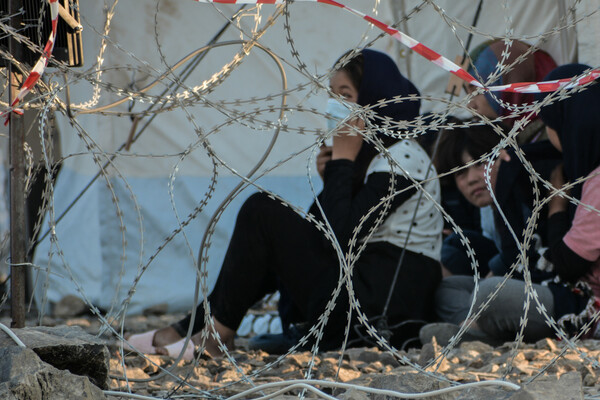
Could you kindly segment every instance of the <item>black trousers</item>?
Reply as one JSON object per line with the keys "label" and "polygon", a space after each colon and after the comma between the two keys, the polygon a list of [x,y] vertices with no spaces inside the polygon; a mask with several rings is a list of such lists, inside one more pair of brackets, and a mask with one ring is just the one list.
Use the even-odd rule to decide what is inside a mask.
{"label": "black trousers", "polygon": [[[215,287],[208,298],[213,316],[227,327],[236,330],[250,307],[268,293],[272,293],[282,287],[292,303],[298,318],[313,324],[318,321],[340,280],[341,268],[333,246],[315,226],[284,205],[262,193],[257,193],[249,197],[240,209],[232,237],[220,272]],[[409,319],[433,320],[434,293],[441,278],[440,263],[422,255],[406,252],[387,315],[394,321]],[[401,253],[401,249],[388,243],[370,243],[357,262],[352,276],[353,289],[360,302],[362,310],[369,316],[376,316],[381,313],[389,292],[389,287]],[[330,316],[324,334],[321,348],[333,348],[342,343],[349,307],[348,293],[344,284],[334,310]],[[203,307],[201,303],[197,309],[193,332],[199,332],[203,327]],[[186,335],[190,322],[190,315],[172,326],[182,335]]]}

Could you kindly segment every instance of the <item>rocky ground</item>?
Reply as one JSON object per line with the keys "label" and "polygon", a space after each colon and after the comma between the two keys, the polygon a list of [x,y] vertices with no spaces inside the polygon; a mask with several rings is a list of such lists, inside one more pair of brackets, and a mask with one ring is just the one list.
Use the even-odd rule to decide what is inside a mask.
{"label": "rocky ground", "polygon": [[[600,398],[600,370],[591,364],[600,361],[600,342],[590,340],[577,343],[577,350],[570,349],[564,343],[550,339],[517,347],[512,342],[495,348],[480,342],[466,342],[448,351],[433,342],[401,354],[411,365],[401,363],[390,354],[374,348],[354,348],[344,352],[328,352],[314,356],[308,352],[299,352],[280,357],[259,351],[247,351],[245,345],[247,340],[240,338],[236,343],[237,349],[230,353],[230,358],[200,359],[196,362],[180,362],[176,365],[170,357],[154,355],[143,356],[125,352],[124,357],[120,355],[118,342],[110,332],[101,332],[101,325],[96,318],[88,315],[74,318],[43,318],[43,326],[78,326],[90,334],[98,335],[107,342],[110,355],[110,390],[130,391],[135,394],[160,398],[188,395],[193,398],[212,397],[227,398],[267,383],[287,385],[286,381],[307,378],[357,385],[333,388],[326,384],[316,386],[336,398],[362,400],[394,398],[389,394],[369,394],[360,387],[387,389],[408,393],[424,392],[452,386],[456,383],[484,382],[499,379],[518,384],[522,390],[494,385],[478,387],[464,387],[457,391],[429,397],[433,399],[589,399]],[[126,332],[134,333],[165,326],[181,316],[162,314],[127,318],[124,322]],[[281,386],[277,388],[266,388],[254,394],[244,393],[242,398],[253,398],[279,390]],[[278,398],[297,395],[302,387],[283,394]],[[0,321],[10,327],[10,319],[5,316]],[[306,392],[306,398],[318,398],[316,393]],[[35,320],[29,320],[27,326],[35,326]]]}

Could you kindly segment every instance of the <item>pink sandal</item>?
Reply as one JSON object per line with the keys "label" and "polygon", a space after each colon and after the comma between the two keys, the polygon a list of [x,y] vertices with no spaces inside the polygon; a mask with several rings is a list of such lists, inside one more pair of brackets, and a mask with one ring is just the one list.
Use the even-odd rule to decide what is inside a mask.
{"label": "pink sandal", "polygon": [[131,336],[123,342],[123,349],[131,351],[137,351],[143,353],[152,354],[156,354],[155,345],[154,347],[153,342],[154,336],[157,330],[156,329],[150,331],[139,334],[135,334]]}
{"label": "pink sandal", "polygon": [[[169,357],[174,359],[178,357],[182,351],[185,342],[185,338],[169,345],[163,347],[167,352]],[[184,351],[182,356],[182,360],[189,361],[193,360],[195,357],[195,346],[191,339],[188,342],[187,346]]]}
{"label": "pink sandal", "polygon": [[[153,343],[154,337],[157,329],[139,334],[135,334],[131,336],[123,342],[123,349],[130,351],[135,351],[146,354],[159,354],[157,351],[158,348],[164,348],[166,351],[168,356],[174,359],[178,357],[182,350],[185,342],[185,338],[179,340],[169,345],[163,346],[154,346]],[[183,354],[182,359],[186,361],[190,361],[194,359],[195,355],[195,348],[194,343],[190,340]]]}

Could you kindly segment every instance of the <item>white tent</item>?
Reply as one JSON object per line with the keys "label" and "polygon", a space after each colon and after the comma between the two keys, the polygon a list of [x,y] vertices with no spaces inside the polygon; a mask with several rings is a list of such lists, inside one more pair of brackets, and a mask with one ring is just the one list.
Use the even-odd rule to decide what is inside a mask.
{"label": "white tent", "polygon": [[[117,150],[127,140],[134,125],[140,130],[151,116],[136,121],[129,117],[103,113],[76,114],[77,126],[71,126],[66,118],[58,117],[64,163],[53,193],[53,214],[47,214],[42,233],[78,196],[112,154],[118,155],[55,227],[56,242],[47,237],[36,249],[34,264],[51,272],[34,274],[36,299],[40,305],[58,301],[68,294],[75,294],[102,308],[119,307],[142,269],[146,266],[126,312],[137,313],[150,306],[166,302],[171,312],[192,308],[199,245],[210,217],[230,191],[242,180],[235,175],[248,173],[266,150],[276,130],[263,121],[277,122],[282,90],[281,72],[273,59],[257,45],[216,89],[191,105],[184,101],[171,109],[158,113],[137,141],[127,150]],[[183,57],[208,43],[240,6],[200,4],[190,0],[117,2],[106,41],[102,36],[113,2],[81,0],[80,7],[84,29],[85,66],[68,77],[72,105],[95,100],[95,84],[78,76],[93,77],[98,84],[99,101],[92,109],[128,96],[117,89],[139,90],[161,74],[168,74],[149,94],[158,97],[174,80],[168,70]],[[289,33],[285,29],[286,15],[278,16],[257,42],[279,56],[291,91],[286,101],[290,108],[313,108],[323,113],[327,93],[311,80],[325,74],[340,54],[350,48],[360,47],[375,39],[374,47],[390,53],[423,94],[444,99],[449,74],[398,43],[358,17],[337,8],[317,3],[297,1],[289,6]],[[472,25],[478,0],[436,0],[441,9],[420,1],[353,1],[343,2],[390,25],[409,15],[397,28],[451,59],[461,54],[469,32],[461,27]],[[312,199],[311,182],[318,192],[319,181],[310,158],[316,142],[315,128],[325,129],[325,119],[317,113],[299,110],[285,112],[284,122],[292,129],[280,132],[273,149],[256,175],[277,166],[256,182],[300,207],[307,208]],[[576,54],[576,38],[574,29],[561,29],[537,44],[536,37],[558,25],[561,14],[568,25],[573,17],[555,5],[561,2],[519,0],[504,2],[484,1],[471,47],[493,36],[510,34],[546,49],[560,64],[573,60]],[[240,204],[255,188],[249,188],[236,197],[219,219],[207,254],[208,288],[215,281]],[[180,97],[218,72],[243,48],[239,43],[211,49],[178,91]],[[276,6],[246,7],[244,16],[231,25],[218,42],[248,39],[248,34],[270,24],[268,17],[276,12]],[[152,105],[149,99],[130,99],[106,112],[142,112]],[[246,112],[267,108],[250,128],[247,119],[228,120],[233,109]],[[203,210],[169,241],[165,241],[199,205]],[[446,106],[441,102],[425,102],[422,111],[440,111]],[[206,146],[229,167],[214,165]],[[293,50],[307,68],[299,73]],[[289,34],[293,39],[293,49],[285,36]],[[172,73],[179,75],[184,66]],[[65,101],[65,89],[59,94]]]}

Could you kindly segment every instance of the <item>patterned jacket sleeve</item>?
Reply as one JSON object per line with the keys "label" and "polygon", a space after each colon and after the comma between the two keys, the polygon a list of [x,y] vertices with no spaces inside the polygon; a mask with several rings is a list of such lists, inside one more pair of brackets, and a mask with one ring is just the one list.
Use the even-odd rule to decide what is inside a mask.
{"label": "patterned jacket sleeve", "polygon": [[[353,194],[352,182],[354,170],[354,162],[347,160],[332,160],[327,163],[324,176],[324,188],[319,196],[319,200],[325,214],[342,248],[346,250],[353,235],[353,231],[359,224],[364,216],[374,207],[382,203],[382,199],[391,194],[390,189],[392,182],[394,193],[410,186],[410,181],[403,176],[384,172],[375,172],[368,175],[365,183]],[[397,195],[390,202],[386,210],[382,204],[363,224],[357,237],[365,236],[375,225],[377,218],[383,213],[384,217],[388,215],[416,192],[416,188],[410,188]]]}

